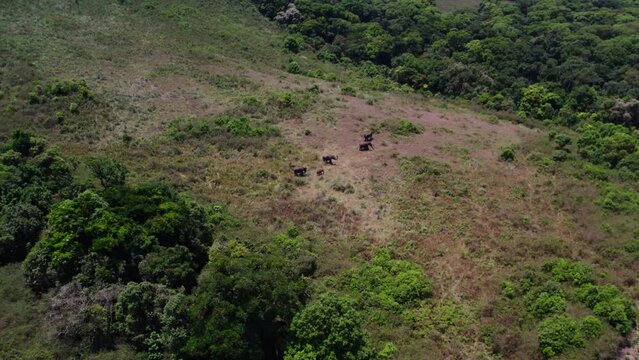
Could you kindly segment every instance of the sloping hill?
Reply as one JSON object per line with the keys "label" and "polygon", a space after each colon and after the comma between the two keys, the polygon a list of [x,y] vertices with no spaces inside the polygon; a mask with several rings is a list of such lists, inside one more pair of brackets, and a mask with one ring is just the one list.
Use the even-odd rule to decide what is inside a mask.
{"label": "sloping hill", "polygon": [[[285,30],[261,16],[249,1],[164,1],[43,0],[24,2],[2,0],[0,16],[0,109],[0,139],[7,140],[14,128],[33,130],[80,165],[89,155],[108,154],[129,166],[131,184],[159,179],[205,203],[226,204],[246,227],[225,233],[222,241],[274,235],[294,225],[310,243],[318,263],[308,295],[335,292],[353,297],[376,353],[395,348],[387,358],[408,359],[541,358],[537,329],[542,319],[530,314],[535,303],[534,290],[556,280],[566,298],[558,313],[581,319],[594,312],[577,299],[577,283],[555,276],[563,270],[547,264],[549,259],[570,258],[592,266],[597,284],[612,284],[637,297],[635,254],[624,251],[638,222],[633,212],[614,212],[599,205],[605,186],[592,180],[585,161],[574,157],[569,161],[552,160],[555,143],[540,123],[520,125],[516,116],[488,113],[462,102],[423,97],[386,79],[370,76],[355,66],[320,62],[308,48],[297,55],[284,50]],[[72,343],[59,342],[50,332],[49,302],[56,289],[38,298],[28,292],[17,263],[2,267],[0,310],[0,358],[132,358],[135,351],[121,338],[114,349],[96,354]],[[395,303],[389,293],[356,284],[358,269],[385,264],[376,254],[387,248],[399,259],[410,261],[428,276],[433,294],[420,294],[415,302]],[[601,335],[565,351],[568,358],[613,357],[624,336],[600,314]],[[373,151],[359,151],[363,133],[374,132]],[[79,165],[74,175],[82,183],[92,182],[87,166]],[[70,88],[86,89],[50,93],[60,79],[71,81]],[[309,177],[295,178],[290,165],[308,166]],[[323,164],[320,157],[333,154],[338,157],[334,165]],[[574,131],[556,126],[552,133],[562,132],[576,138]],[[374,268],[363,279],[383,271]],[[453,7],[452,2],[442,2],[443,9]],[[509,159],[505,150],[512,150],[515,159]]]}

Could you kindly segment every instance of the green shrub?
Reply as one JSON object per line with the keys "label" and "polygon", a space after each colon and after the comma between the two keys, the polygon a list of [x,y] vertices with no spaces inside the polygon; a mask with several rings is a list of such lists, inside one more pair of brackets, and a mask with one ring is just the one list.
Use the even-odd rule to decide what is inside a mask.
{"label": "green shrub", "polygon": [[301,74],[302,72],[301,68],[297,62],[295,61],[290,61],[287,67],[287,71],[292,74]]}
{"label": "green shrub", "polygon": [[595,204],[599,205],[606,210],[616,213],[639,214],[639,193],[632,189],[633,188],[625,187],[611,183],[606,183],[600,190],[601,195],[595,200]]}
{"label": "green shrub", "polygon": [[567,306],[567,302],[564,296],[560,294],[550,294],[545,292],[537,295],[534,299],[528,306],[528,310],[534,317],[539,318],[543,318],[553,314],[559,314],[564,312]]}
{"label": "green shrub", "polygon": [[570,157],[570,153],[564,149],[559,149],[552,152],[552,160],[558,162],[562,162],[568,160]]}
{"label": "green shrub", "polygon": [[353,87],[349,86],[343,86],[341,89],[341,94],[349,96],[356,96],[356,91]]}
{"label": "green shrub", "polygon": [[544,263],[542,267],[542,270],[551,274],[554,280],[558,282],[564,282],[568,281],[578,286],[588,283],[593,283],[594,279],[593,270],[591,266],[578,262],[574,262],[567,259],[560,258],[560,259],[551,260]]}
{"label": "green shrub", "polygon": [[597,317],[589,315],[583,318],[580,322],[580,328],[581,332],[586,340],[592,340],[598,338],[602,334],[603,330],[601,321]]}
{"label": "green shrub", "polygon": [[298,53],[302,48],[304,44],[304,39],[301,35],[297,34],[293,34],[295,35],[289,35],[284,38],[284,48],[289,51],[293,53]]}
{"label": "green shrub", "polygon": [[538,327],[539,347],[542,353],[546,358],[550,358],[559,355],[566,350],[572,347],[583,347],[585,343],[578,323],[567,315],[563,314],[554,316],[546,319],[541,322]]}
{"label": "green shrub", "polygon": [[355,192],[355,188],[349,183],[345,180],[341,178],[337,178],[331,185],[331,188],[336,191],[348,194],[352,194]]}
{"label": "green shrub", "polygon": [[511,145],[504,148],[502,148],[499,158],[500,160],[508,162],[512,162],[515,161],[516,157],[515,152],[515,147]]}
{"label": "green shrub", "polygon": [[590,284],[586,284],[579,288],[576,295],[578,299],[592,309],[595,315],[599,316],[607,320],[609,324],[622,334],[626,334],[631,331],[636,320],[637,314],[637,310],[633,301],[622,294],[620,290],[613,285],[608,285],[598,286]]}
{"label": "green shrub", "polygon": [[639,253],[639,239],[635,239],[628,242],[624,245],[624,248],[627,252],[632,253]]}
{"label": "green shrub", "polygon": [[552,314],[561,313],[565,310],[567,303],[565,297],[564,291],[559,283],[552,281],[548,281],[540,285],[535,286],[531,284],[529,285],[524,283],[523,288],[528,290],[525,299],[526,306],[530,314],[537,318],[542,318]]}
{"label": "green shrub", "polygon": [[389,342],[384,344],[384,346],[380,352],[379,351],[378,358],[380,360],[391,360],[395,359],[395,354],[396,354],[398,350],[396,346],[393,343]]}
{"label": "green shrub", "polygon": [[577,147],[580,155],[586,159],[595,163],[604,165],[611,168],[615,168],[627,157],[635,153],[639,144],[637,137],[626,128],[615,124],[596,122],[586,124],[582,127],[580,136],[577,140]]}
{"label": "green shrub", "polygon": [[421,125],[417,125],[406,119],[400,119],[396,126],[393,126],[391,129],[392,134],[402,136],[406,136],[414,134],[419,134],[423,133],[424,129]]}
{"label": "green shrub", "polygon": [[61,111],[56,111],[54,115],[55,119],[58,123],[62,123],[64,121],[65,117],[64,113]]}
{"label": "green shrub", "polygon": [[501,294],[506,298],[510,299],[514,299],[517,294],[518,290],[517,289],[517,284],[511,281],[503,281],[501,285]]}
{"label": "green shrub", "polygon": [[93,175],[99,180],[101,185],[105,188],[124,185],[126,181],[126,178],[129,172],[128,168],[123,164],[117,160],[109,157],[92,157],[87,159],[86,163]]}
{"label": "green shrub", "polygon": [[286,351],[284,360],[312,359],[332,359],[371,360],[376,357],[361,327],[360,315],[356,310],[353,303],[350,299],[328,293],[323,295],[317,300],[306,307],[294,317],[291,326],[292,339]]}
{"label": "green shrub", "polygon": [[572,142],[572,138],[564,134],[558,133],[560,134],[556,134],[553,138],[555,145],[557,149],[562,149],[571,144]]}
{"label": "green shrub", "polygon": [[40,103],[40,98],[37,92],[29,92],[27,95],[27,97],[29,104],[36,104]]}
{"label": "green shrub", "polygon": [[380,250],[374,257],[371,262],[360,266],[345,274],[341,281],[341,288],[353,292],[353,295],[368,303],[372,301],[382,305],[389,310],[397,310],[403,307],[415,306],[422,300],[429,298],[432,294],[430,283],[423,271],[418,265],[407,261],[393,259],[388,251]]}
{"label": "green shrub", "polygon": [[608,179],[608,171],[606,168],[590,163],[584,163],[583,166],[583,170],[586,176],[594,180],[597,180],[604,181]]}
{"label": "green shrub", "polygon": [[71,102],[68,108],[71,113],[78,113],[79,109],[79,105],[77,103],[73,102]]}

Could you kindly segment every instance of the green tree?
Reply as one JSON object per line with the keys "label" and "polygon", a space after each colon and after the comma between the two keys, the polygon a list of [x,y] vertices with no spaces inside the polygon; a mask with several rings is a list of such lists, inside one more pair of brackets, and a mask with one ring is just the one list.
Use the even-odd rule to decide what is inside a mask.
{"label": "green tree", "polygon": [[553,119],[557,112],[561,107],[561,98],[556,93],[552,92],[542,85],[538,84],[534,84],[524,89],[522,94],[522,98],[519,104],[519,109],[527,115],[540,120]]}
{"label": "green tree", "polygon": [[544,320],[539,324],[538,331],[540,349],[543,355],[548,358],[556,356],[568,349],[572,347],[583,347],[585,343],[578,323],[568,316],[564,314],[551,317]]}
{"label": "green tree", "polygon": [[209,263],[200,276],[199,283],[192,299],[193,303],[190,310],[191,335],[185,349],[188,356],[197,359],[259,359],[276,356],[283,351],[282,347],[287,331],[287,327],[296,311],[301,307],[306,293],[307,282],[301,272],[282,250],[271,246],[260,249],[253,249],[236,241],[232,241],[227,244],[211,248]]}
{"label": "green tree", "polygon": [[99,181],[101,185],[105,188],[124,185],[126,180],[126,177],[129,171],[125,165],[114,159],[109,157],[92,157],[87,160],[87,165],[93,174]]}
{"label": "green tree", "polygon": [[291,324],[292,339],[286,351],[285,360],[320,359],[332,359],[355,360],[374,359],[374,354],[361,327],[360,317],[351,300],[330,293],[323,295],[317,300],[309,305],[296,315]]}

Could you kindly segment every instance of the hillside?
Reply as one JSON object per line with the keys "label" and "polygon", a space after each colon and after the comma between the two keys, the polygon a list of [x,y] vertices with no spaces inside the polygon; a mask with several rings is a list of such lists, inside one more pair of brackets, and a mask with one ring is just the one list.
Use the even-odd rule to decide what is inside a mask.
{"label": "hillside", "polygon": [[[557,98],[583,99],[575,87],[558,95],[547,78],[542,89],[528,77],[504,76],[461,50],[449,51],[453,36],[414,56],[415,61],[398,64],[407,54],[397,54],[385,65],[386,55],[361,60],[347,51],[359,39],[323,43],[327,34],[308,35],[302,26],[279,24],[263,14],[265,1],[164,1],[41,0],[26,2],[0,0],[0,225],[0,359],[183,359],[343,359],[573,359],[634,357],[639,243],[637,237],[639,200],[636,159],[639,137],[631,122],[616,124],[602,120],[620,101],[616,92],[629,92],[623,103],[632,104],[636,63],[613,63],[614,74],[597,85],[596,107],[552,103]],[[476,78],[462,78],[459,95],[434,87],[435,82],[397,77],[400,70],[429,71],[430,51],[473,70],[491,74],[493,88],[473,88]],[[619,42],[634,47],[637,6],[623,1],[626,10],[604,10]],[[340,61],[322,60],[318,53],[334,44],[346,44]],[[485,1],[514,22],[509,2]],[[442,1],[437,5],[448,13],[474,1]],[[373,133],[373,150],[360,152],[364,134]],[[464,19],[475,10],[462,10],[444,19]],[[577,123],[561,120],[572,105]],[[598,11],[583,9],[583,17],[604,18]],[[307,167],[307,177],[294,177],[294,167]],[[583,27],[600,34],[606,31],[601,24]],[[326,155],[336,155],[332,165],[321,160]],[[544,109],[553,115],[537,116]]]}

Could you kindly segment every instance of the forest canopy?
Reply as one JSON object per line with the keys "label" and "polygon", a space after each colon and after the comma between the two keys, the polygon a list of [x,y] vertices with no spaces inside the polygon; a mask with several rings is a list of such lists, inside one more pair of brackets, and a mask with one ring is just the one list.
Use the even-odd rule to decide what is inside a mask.
{"label": "forest canopy", "polygon": [[[293,12],[288,0],[276,1],[254,0],[261,12],[287,26],[290,33],[303,36],[303,45],[314,50],[320,59],[334,62],[355,63],[377,68],[377,72],[426,94],[435,93],[474,100],[491,109],[519,111],[524,116],[571,125],[587,118],[627,125],[638,125],[639,83],[639,8],[630,0],[592,0],[586,1],[552,0],[482,1],[477,9],[461,9],[448,13],[440,13],[433,0],[339,0],[335,1],[305,0],[294,1]],[[297,40],[293,50],[301,46]]]}

